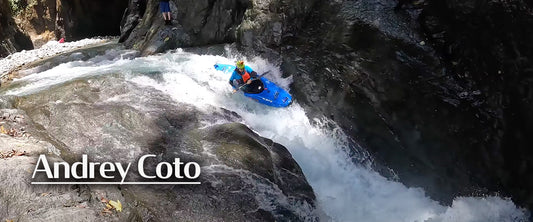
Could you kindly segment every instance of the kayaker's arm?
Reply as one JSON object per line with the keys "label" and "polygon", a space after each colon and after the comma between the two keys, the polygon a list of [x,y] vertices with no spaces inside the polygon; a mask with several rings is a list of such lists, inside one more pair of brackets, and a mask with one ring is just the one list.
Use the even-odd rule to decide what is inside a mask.
{"label": "kayaker's arm", "polygon": [[251,72],[250,73],[250,77],[251,77],[247,82],[246,84],[251,84],[252,80],[252,79],[256,79],[258,77],[257,72],[253,71]]}
{"label": "kayaker's arm", "polygon": [[257,72],[254,71],[251,67],[247,66],[245,66],[245,71],[250,74],[250,77],[255,77],[257,76]]}
{"label": "kayaker's arm", "polygon": [[254,80],[258,75],[257,76],[257,72],[254,71],[251,67],[247,66],[245,66],[245,69],[248,74],[249,72],[249,74],[251,78],[245,83],[247,84],[251,84],[253,78]]}
{"label": "kayaker's arm", "polygon": [[258,76],[257,73],[258,72],[253,71],[251,72],[250,73],[251,77],[253,78]]}
{"label": "kayaker's arm", "polygon": [[[256,75],[258,74],[254,71],[251,71],[250,75],[253,76],[253,77],[248,80],[246,84],[250,84],[252,81],[252,79],[258,79],[267,74],[270,73],[270,70],[269,70],[265,72],[260,75]],[[237,88],[236,86],[235,86],[232,93],[236,93],[236,92],[241,89],[245,86],[244,84]],[[230,83],[231,85],[231,82]]]}

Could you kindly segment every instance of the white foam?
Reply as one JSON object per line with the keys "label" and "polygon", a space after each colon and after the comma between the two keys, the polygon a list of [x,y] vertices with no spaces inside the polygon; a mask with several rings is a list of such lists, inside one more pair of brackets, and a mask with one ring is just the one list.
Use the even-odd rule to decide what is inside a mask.
{"label": "white foam", "polygon": [[447,208],[445,212],[427,221],[428,222],[454,222],[458,221],[467,222],[523,222],[527,221],[523,211],[517,210],[516,206],[509,200],[492,196],[490,197],[459,197],[454,200],[452,206]]}

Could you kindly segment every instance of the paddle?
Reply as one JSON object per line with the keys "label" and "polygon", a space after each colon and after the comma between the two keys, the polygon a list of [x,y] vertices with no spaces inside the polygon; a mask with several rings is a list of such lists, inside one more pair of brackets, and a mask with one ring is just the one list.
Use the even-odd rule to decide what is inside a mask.
{"label": "paddle", "polygon": [[270,71],[270,70],[267,71],[256,77],[253,77],[257,79],[258,78],[260,78],[265,75],[271,72]]}
{"label": "paddle", "polygon": [[[258,75],[257,77],[253,77],[250,79],[258,79],[267,74],[270,73],[270,70],[269,70],[265,72],[260,75]],[[232,92],[235,93],[240,90],[245,86],[249,84],[244,84],[237,89]]]}

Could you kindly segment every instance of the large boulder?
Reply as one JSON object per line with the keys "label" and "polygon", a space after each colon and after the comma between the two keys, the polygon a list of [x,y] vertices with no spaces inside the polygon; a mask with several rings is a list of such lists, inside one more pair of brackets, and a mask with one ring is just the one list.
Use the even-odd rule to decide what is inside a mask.
{"label": "large boulder", "polygon": [[[178,103],[167,96],[153,89],[140,87],[126,81],[119,75],[80,79],[33,94],[18,98],[5,98],[6,107],[11,107],[9,116],[21,115],[25,121],[26,132],[43,144],[24,148],[30,153],[26,156],[11,158],[0,171],[0,175],[6,175],[12,185],[0,194],[0,209],[12,209],[8,211],[0,211],[0,217],[23,221],[34,220],[66,221],[74,215],[84,221],[123,221],[142,220],[173,221],[179,219],[189,221],[263,221],[284,220],[299,221],[316,220],[315,209],[315,198],[312,188],[308,185],[300,168],[283,146],[260,136],[238,122],[240,117],[234,113],[218,108],[199,110],[193,106]],[[102,186],[45,186],[29,185],[33,165],[39,153],[46,153],[55,161],[79,161],[82,154],[87,154],[92,161],[132,162],[134,166],[141,155],[154,154],[158,157],[146,163],[144,168],[148,172],[155,171],[156,163],[162,161],[171,162],[178,157],[184,162],[194,161],[201,165],[200,185]],[[122,213],[101,213],[105,206],[100,199],[121,200],[124,209]],[[0,140],[10,148],[21,142],[27,143],[25,138],[12,138],[0,135]],[[138,173],[130,172],[127,180],[140,181]],[[39,196],[36,201],[30,202],[35,196]],[[224,120],[225,124],[219,124],[219,120]],[[132,171],[137,171],[136,167],[132,167]]]}

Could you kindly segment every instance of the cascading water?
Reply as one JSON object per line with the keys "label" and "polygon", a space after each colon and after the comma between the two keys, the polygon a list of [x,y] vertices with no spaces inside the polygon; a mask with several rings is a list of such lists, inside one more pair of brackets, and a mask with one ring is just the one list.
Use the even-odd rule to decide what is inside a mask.
{"label": "cascading water", "polygon": [[[134,59],[122,59],[120,53],[126,54],[131,52],[115,50],[109,50],[106,54],[84,61],[75,61],[67,62],[42,72],[30,74],[14,81],[12,85],[4,94],[21,96],[31,94],[65,82],[102,75],[118,74],[126,80],[139,85],[145,90],[157,90],[166,93],[177,101],[193,105],[201,110],[219,107],[236,112],[242,117],[243,123],[262,136],[269,138],[287,147],[304,172],[306,177],[316,194],[319,208],[328,215],[322,219],[337,221],[407,221],[526,221],[527,212],[516,207],[512,201],[497,197],[457,197],[451,207],[443,206],[427,197],[421,188],[409,188],[398,182],[388,180],[363,164],[352,163],[353,158],[344,153],[349,142],[341,130],[320,125],[324,120],[311,121],[296,100],[289,108],[272,108],[257,103],[238,93],[233,95],[228,84],[229,74],[214,70],[213,65],[217,63],[232,63],[237,59],[233,56],[226,57],[194,54],[179,50],[169,53]],[[292,78],[282,79],[279,68],[258,57],[245,59],[248,65],[260,73],[271,69],[271,74],[266,77],[287,90]]]}

